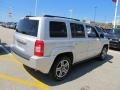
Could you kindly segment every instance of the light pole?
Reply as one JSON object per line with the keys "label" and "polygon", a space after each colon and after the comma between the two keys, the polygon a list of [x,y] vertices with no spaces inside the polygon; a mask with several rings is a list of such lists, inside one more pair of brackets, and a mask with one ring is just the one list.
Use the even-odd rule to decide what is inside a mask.
{"label": "light pole", "polygon": [[73,10],[71,9],[69,10],[70,14],[70,18],[74,17],[73,16]]}
{"label": "light pole", "polygon": [[115,12],[114,19],[113,26],[114,30],[116,27],[116,21],[118,8],[118,4],[119,0],[116,1]]}
{"label": "light pole", "polygon": [[13,10],[11,6],[9,9],[8,15],[11,22],[13,21]]}
{"label": "light pole", "polygon": [[36,0],[35,5],[35,17],[37,14],[37,10],[38,0]]}
{"label": "light pole", "polygon": [[96,20],[96,16],[97,10],[97,6],[95,6],[94,9],[94,23]]}

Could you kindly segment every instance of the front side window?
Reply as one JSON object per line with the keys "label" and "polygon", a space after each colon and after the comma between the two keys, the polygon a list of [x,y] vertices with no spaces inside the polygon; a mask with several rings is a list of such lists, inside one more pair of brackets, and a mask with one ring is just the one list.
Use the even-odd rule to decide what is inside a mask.
{"label": "front side window", "polygon": [[96,31],[94,27],[86,25],[88,26],[86,26],[88,37],[91,38],[95,38],[99,37],[99,36]]}
{"label": "front side window", "polygon": [[52,21],[50,23],[50,37],[57,38],[62,38],[67,37],[67,31],[66,24],[64,22],[60,22]]}
{"label": "front side window", "polygon": [[[98,31],[100,38],[104,38],[104,33],[102,29],[98,27],[96,27],[97,32]],[[101,37],[101,35],[102,35],[102,36]]]}
{"label": "front side window", "polygon": [[72,38],[84,38],[85,36],[84,26],[82,24],[70,23],[71,30],[72,36]]}
{"label": "front side window", "polygon": [[96,26],[96,30],[97,30],[99,34],[104,34],[104,33],[101,28],[97,27]]}

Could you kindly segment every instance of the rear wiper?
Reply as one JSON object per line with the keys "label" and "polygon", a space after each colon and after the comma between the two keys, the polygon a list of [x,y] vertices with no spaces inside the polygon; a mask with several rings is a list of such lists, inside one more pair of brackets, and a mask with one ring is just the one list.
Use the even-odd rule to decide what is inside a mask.
{"label": "rear wiper", "polygon": [[24,31],[19,31],[17,28],[16,31],[17,32],[24,34],[28,34]]}
{"label": "rear wiper", "polygon": [[20,32],[23,34],[28,34],[26,32],[22,31]]}

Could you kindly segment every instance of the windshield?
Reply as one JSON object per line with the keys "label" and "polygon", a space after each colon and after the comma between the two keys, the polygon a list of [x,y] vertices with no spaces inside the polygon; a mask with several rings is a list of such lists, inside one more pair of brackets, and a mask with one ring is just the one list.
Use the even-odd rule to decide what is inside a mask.
{"label": "windshield", "polygon": [[114,30],[110,30],[110,34],[112,34],[119,35],[120,37],[120,29],[112,29]]}
{"label": "windshield", "polygon": [[21,19],[16,28],[16,32],[18,32],[24,34],[33,36],[37,36],[38,28],[38,21],[34,20],[23,19],[22,21]]}

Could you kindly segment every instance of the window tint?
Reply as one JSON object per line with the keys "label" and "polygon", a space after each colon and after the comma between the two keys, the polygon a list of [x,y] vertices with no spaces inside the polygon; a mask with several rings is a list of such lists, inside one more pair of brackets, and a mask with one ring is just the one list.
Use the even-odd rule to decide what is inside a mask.
{"label": "window tint", "polygon": [[120,29],[114,29],[114,33],[118,36],[120,36]]}
{"label": "window tint", "polygon": [[80,24],[72,23],[70,24],[72,36],[74,38],[84,38],[85,36],[84,26]]}
{"label": "window tint", "polygon": [[95,38],[99,37],[95,29],[96,28],[94,28],[91,26],[86,25],[88,26],[86,26],[88,37],[91,38]]}
{"label": "window tint", "polygon": [[22,19],[24,20],[20,20],[20,22],[18,24],[16,28],[16,32],[18,32],[24,34],[33,36],[37,36],[38,28],[38,23],[39,21],[34,20]]}
{"label": "window tint", "polygon": [[99,33],[100,34],[104,34],[104,33],[101,28],[97,27],[96,28]]}
{"label": "window tint", "polygon": [[50,24],[50,37],[54,37],[58,38],[67,37],[67,31],[66,24],[63,22],[59,22],[51,21]]}
{"label": "window tint", "polygon": [[[98,31],[100,38],[105,38],[104,37],[104,33],[102,29],[96,26],[96,30]],[[102,37],[101,36],[102,34]]]}

